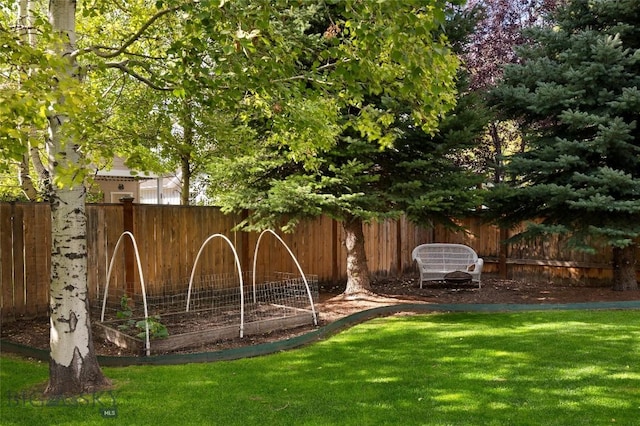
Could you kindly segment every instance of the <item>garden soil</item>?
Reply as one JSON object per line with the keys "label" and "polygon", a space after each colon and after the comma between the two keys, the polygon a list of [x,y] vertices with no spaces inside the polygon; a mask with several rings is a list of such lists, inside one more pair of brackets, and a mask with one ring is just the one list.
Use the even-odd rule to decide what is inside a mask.
{"label": "garden soil", "polygon": [[[379,307],[408,303],[443,304],[556,304],[589,302],[640,301],[640,291],[630,291],[620,292],[604,287],[565,286],[547,282],[533,282],[495,279],[489,278],[483,280],[481,289],[474,285],[452,285],[444,283],[426,283],[420,289],[418,277],[414,276],[380,278],[372,282],[372,293],[360,295],[356,297],[346,297],[341,294],[345,286],[320,286],[320,300],[316,307],[319,317],[318,328],[357,312]],[[35,318],[16,321],[2,324],[0,335],[2,339],[36,348],[47,349],[49,344],[49,324],[47,318]],[[178,351],[173,353],[190,353],[214,351],[276,341],[291,338],[314,330],[316,326],[311,325],[293,329],[276,331],[265,334],[221,341]],[[98,355],[118,356],[135,355],[112,344],[96,339],[95,348]],[[207,324],[194,325],[199,329]],[[191,330],[180,330],[181,334]],[[170,330],[172,324],[165,324]]]}

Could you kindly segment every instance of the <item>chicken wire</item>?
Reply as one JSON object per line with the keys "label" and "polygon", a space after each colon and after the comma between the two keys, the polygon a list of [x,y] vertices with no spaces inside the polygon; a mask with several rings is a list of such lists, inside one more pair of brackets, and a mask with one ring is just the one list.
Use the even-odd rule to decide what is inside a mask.
{"label": "chicken wire", "polygon": [[[241,299],[244,299],[244,324],[276,318],[285,318],[308,313],[311,322],[317,323],[314,307],[319,298],[318,279],[316,275],[306,275],[309,293],[302,275],[290,273],[275,273],[256,278],[255,289],[251,273],[245,272],[243,276],[243,297],[241,297],[239,278],[237,274],[225,274],[205,275],[194,278],[190,296],[188,292],[188,278],[176,283],[148,284],[147,288],[160,290],[146,295],[146,299],[149,316],[165,316],[181,313],[181,319],[196,316],[201,319],[206,318],[207,326],[214,328],[241,322]],[[111,287],[109,291],[105,307],[104,322],[117,321],[124,309],[123,300],[130,310],[132,318],[144,318],[143,303],[143,295],[138,292],[127,296],[125,289]],[[102,303],[96,303],[92,308],[93,316],[99,319],[101,315]],[[97,299],[102,301],[105,293],[101,293]],[[187,299],[189,299],[189,307],[187,312]]]}

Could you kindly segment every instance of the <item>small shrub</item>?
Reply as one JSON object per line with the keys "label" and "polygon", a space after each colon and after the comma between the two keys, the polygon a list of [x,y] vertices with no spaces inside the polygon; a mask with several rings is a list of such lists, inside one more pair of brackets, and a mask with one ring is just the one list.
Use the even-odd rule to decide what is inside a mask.
{"label": "small shrub", "polygon": [[135,328],[138,332],[135,336],[143,340],[146,336],[146,331],[145,324],[148,324],[149,334],[150,339],[162,339],[168,337],[169,333],[165,325],[161,323],[159,315],[138,321],[132,319],[133,315],[133,311],[129,305],[129,297],[125,295],[121,298],[120,305],[121,309],[116,312],[116,317],[126,321],[118,326],[118,330],[125,332]]}
{"label": "small shrub", "polygon": [[165,325],[160,322],[160,317],[159,315],[152,317],[150,317],[146,320],[141,320],[136,322],[136,328],[142,331],[135,336],[143,340],[146,336],[145,323],[149,324],[148,325],[149,331],[149,335],[150,339],[160,339],[168,337],[169,335],[168,331]]}

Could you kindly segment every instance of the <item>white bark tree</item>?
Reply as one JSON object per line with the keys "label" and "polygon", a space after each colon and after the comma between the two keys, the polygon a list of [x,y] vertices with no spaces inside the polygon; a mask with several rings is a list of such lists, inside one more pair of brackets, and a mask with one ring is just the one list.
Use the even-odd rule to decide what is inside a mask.
{"label": "white bark tree", "polygon": [[[73,135],[65,132],[63,126],[67,120],[63,105],[70,100],[60,96],[49,112],[49,132],[47,144],[49,171],[51,177],[48,197],[51,203],[52,225],[51,279],[50,290],[50,378],[46,393],[55,395],[88,392],[110,384],[101,372],[93,346],[89,313],[87,275],[87,257],[85,201],[86,194],[83,175],[69,182],[58,178],[62,171],[69,170],[82,163],[83,159]],[[75,49],[75,26],[76,0],[49,0],[49,20],[55,33],[59,35],[55,48],[56,53],[61,59],[57,84],[79,78],[77,66],[72,53]]]}
{"label": "white bark tree", "polygon": [[[34,46],[33,16],[31,12],[33,6],[31,0],[18,0],[18,17],[17,26],[22,42],[30,46]],[[34,200],[38,195],[33,182],[30,171],[30,161],[28,153],[24,153],[20,162],[18,175],[20,186],[25,196],[30,200]],[[21,71],[28,73],[28,68]]]}
{"label": "white bark tree", "polygon": [[[85,188],[81,185],[71,189],[57,189],[51,193],[52,233],[51,275],[50,294],[50,347],[51,351],[50,366],[50,379],[46,392],[53,395],[70,393],[75,394],[94,390],[110,384],[102,374],[94,352],[89,315],[87,278],[87,262],[85,200]],[[53,135],[51,144],[60,149],[59,153],[69,153],[68,159],[78,158],[68,141],[57,140],[57,136]],[[53,122],[59,118],[54,115]]]}

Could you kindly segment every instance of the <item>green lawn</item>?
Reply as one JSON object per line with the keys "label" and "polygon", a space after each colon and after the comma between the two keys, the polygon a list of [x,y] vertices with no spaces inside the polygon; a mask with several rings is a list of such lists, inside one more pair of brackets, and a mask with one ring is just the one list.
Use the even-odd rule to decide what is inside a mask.
{"label": "green lawn", "polygon": [[226,362],[172,366],[143,366],[103,369],[116,385],[114,396],[118,418],[103,418],[100,409],[114,406],[111,395],[87,396],[77,401],[67,400],[64,406],[47,406],[41,401],[21,397],[22,392],[46,381],[47,364],[22,360],[5,354],[0,357],[0,376],[2,391],[0,423],[4,425],[89,424],[170,425],[445,425],[637,425],[640,417],[640,311],[558,311],[560,312],[444,314],[389,317],[369,321],[322,342],[300,349],[263,357]]}

